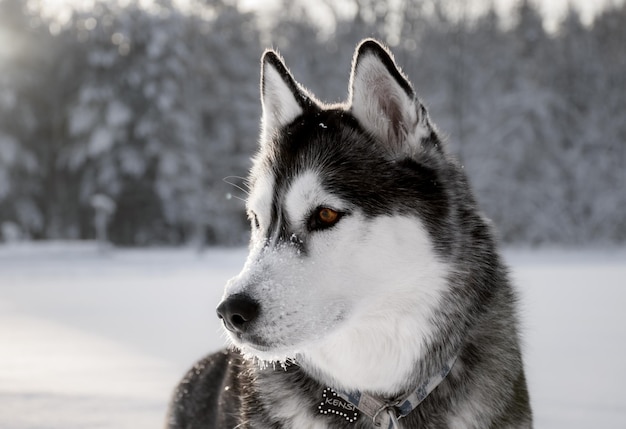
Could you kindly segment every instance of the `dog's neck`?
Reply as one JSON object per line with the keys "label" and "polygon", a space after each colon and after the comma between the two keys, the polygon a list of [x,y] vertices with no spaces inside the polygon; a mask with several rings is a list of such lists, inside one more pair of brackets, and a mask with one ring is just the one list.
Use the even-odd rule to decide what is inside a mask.
{"label": "dog's neck", "polygon": [[[437,388],[455,364],[455,375],[458,365],[455,358],[450,360],[441,368],[428,376],[424,376],[407,390],[392,396],[374,394],[370,391],[340,393],[329,388],[326,382],[315,376],[303,367],[292,361],[281,366],[259,368],[255,362],[248,361],[250,374],[260,382],[256,383],[256,395],[264,410],[272,410],[272,415],[279,417],[286,427],[310,428],[342,427],[350,428],[355,420],[363,421],[359,427],[374,427],[382,429],[393,429],[401,427],[405,416],[407,421],[415,422],[417,418],[413,412],[427,396]],[[263,427],[263,415],[255,408],[247,418]],[[399,419],[401,426],[394,426]]]}
{"label": "dog's neck", "polygon": [[416,388],[406,395],[394,399],[390,399],[364,392],[337,392],[337,394],[347,401],[372,420],[377,427],[392,429],[398,429],[398,420],[406,416],[419,406],[419,404],[447,377],[458,356],[455,356],[447,362],[440,371],[419,383]]}
{"label": "dog's neck", "polygon": [[[331,387],[324,381],[324,377],[317,377],[306,368],[293,361],[280,368],[267,368],[262,372],[266,375],[272,377],[271,390],[263,392],[264,399],[269,401],[277,406],[284,408],[281,414],[293,421],[302,418],[303,412],[311,417],[332,414],[339,420],[364,419],[371,421],[374,427],[385,429],[393,429],[400,428],[397,421],[407,416],[420,405],[429,394],[434,391],[447,376],[457,361],[456,355],[439,368],[429,375],[424,375],[409,388],[394,395],[382,395],[373,393],[369,391],[342,391]],[[302,396],[294,392],[294,388],[301,391]],[[310,398],[305,392],[313,393]],[[307,400],[314,401],[307,405]],[[285,409],[284,403],[289,405]]]}

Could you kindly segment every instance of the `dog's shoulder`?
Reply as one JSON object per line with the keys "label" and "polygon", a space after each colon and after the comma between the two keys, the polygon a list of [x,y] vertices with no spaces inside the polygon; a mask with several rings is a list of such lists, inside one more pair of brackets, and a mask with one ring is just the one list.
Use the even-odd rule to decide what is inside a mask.
{"label": "dog's shoulder", "polygon": [[175,390],[168,412],[167,429],[225,428],[236,426],[241,404],[242,382],[246,375],[244,369],[245,364],[238,353],[227,350],[222,350],[207,356],[196,363],[183,378]]}

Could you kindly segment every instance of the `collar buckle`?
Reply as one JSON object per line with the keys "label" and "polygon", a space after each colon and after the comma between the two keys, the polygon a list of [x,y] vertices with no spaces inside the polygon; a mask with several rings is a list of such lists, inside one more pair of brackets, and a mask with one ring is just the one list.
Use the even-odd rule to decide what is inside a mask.
{"label": "collar buckle", "polygon": [[[372,417],[373,424],[377,427],[381,427],[386,420],[381,413],[385,412],[389,419],[389,424],[388,429],[399,429],[399,424],[398,420],[403,416],[398,417],[397,406],[401,402],[399,400],[393,403],[387,403],[378,409]],[[380,422],[377,422],[379,415],[382,417]]]}

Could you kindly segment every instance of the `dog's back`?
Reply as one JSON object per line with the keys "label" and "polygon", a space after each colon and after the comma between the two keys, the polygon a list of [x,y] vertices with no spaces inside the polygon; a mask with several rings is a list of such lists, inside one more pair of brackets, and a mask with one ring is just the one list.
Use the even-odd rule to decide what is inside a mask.
{"label": "dog's back", "polygon": [[235,428],[238,424],[241,406],[241,393],[238,370],[234,368],[232,352],[222,351],[211,355],[198,362],[185,376],[176,389],[167,419],[167,428]]}

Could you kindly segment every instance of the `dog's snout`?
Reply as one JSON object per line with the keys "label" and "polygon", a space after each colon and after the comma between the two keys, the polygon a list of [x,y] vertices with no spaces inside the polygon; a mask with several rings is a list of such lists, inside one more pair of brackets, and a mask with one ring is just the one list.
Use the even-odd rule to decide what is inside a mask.
{"label": "dog's snout", "polygon": [[217,308],[217,314],[219,318],[223,320],[225,326],[229,331],[236,332],[245,332],[253,321],[259,316],[259,304],[254,300],[248,296],[243,294],[236,294],[223,301]]}

